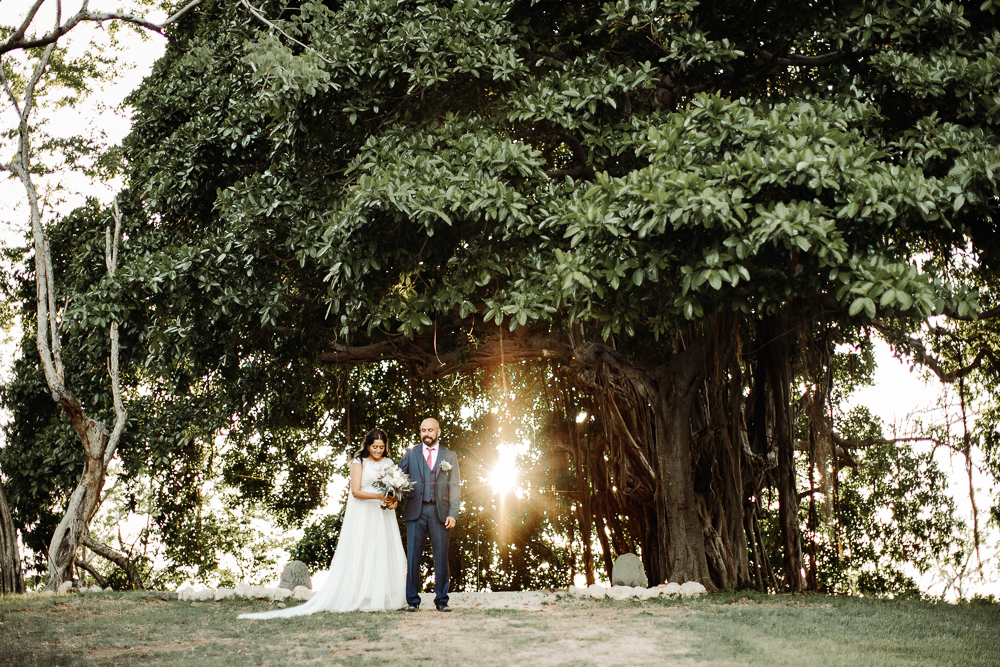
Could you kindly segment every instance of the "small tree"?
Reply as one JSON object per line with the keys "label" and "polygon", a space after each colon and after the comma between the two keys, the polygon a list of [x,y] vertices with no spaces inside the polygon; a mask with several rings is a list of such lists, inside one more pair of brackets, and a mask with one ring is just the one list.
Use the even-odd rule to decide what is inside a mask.
{"label": "small tree", "polygon": [[[117,419],[111,431],[101,422],[88,415],[83,405],[68,387],[61,354],[60,331],[60,311],[57,306],[52,257],[42,220],[40,195],[33,178],[36,168],[32,140],[32,124],[38,111],[37,98],[40,82],[49,75],[58,41],[81,24],[120,21],[158,32],[201,2],[194,0],[160,24],[123,12],[95,12],[88,8],[89,0],[83,0],[78,13],[63,19],[61,2],[56,3],[54,24],[51,30],[41,35],[28,34],[45,0],[36,0],[18,27],[6,33],[6,38],[0,45],[0,58],[14,51],[27,51],[33,56],[41,49],[28,76],[22,80],[15,77],[9,58],[0,62],[0,83],[15,112],[17,147],[14,157],[0,168],[13,173],[25,188],[32,233],[36,290],[37,328],[37,347],[49,390],[77,433],[85,453],[85,465],[80,481],[71,497],[65,514],[54,533],[49,551],[49,575],[46,588],[52,590],[70,578],[78,547],[87,534],[89,522],[98,504],[107,466],[115,452],[126,423],[127,415],[122,402],[118,374],[118,321],[111,322],[109,334],[111,351],[108,366]],[[121,216],[115,203],[115,231],[107,230],[106,267],[112,280],[117,269]]]}

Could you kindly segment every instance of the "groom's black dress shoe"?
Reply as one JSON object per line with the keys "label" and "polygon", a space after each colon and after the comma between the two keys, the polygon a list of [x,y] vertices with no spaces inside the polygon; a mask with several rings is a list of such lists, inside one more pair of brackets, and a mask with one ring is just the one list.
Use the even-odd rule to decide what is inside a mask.
{"label": "groom's black dress shoe", "polygon": [[416,612],[419,610],[419,606],[415,605],[408,605],[407,609],[405,610],[408,612]]}
{"label": "groom's black dress shoe", "polygon": [[450,612],[453,610],[446,604],[442,604],[444,605],[438,605],[436,608],[438,612]]}

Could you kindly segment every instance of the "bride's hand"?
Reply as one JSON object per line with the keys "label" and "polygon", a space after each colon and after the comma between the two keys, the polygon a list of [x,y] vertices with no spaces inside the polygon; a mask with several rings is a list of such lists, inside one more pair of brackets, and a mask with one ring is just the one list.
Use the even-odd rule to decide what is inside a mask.
{"label": "bride's hand", "polygon": [[395,509],[398,504],[398,500],[395,496],[391,496],[385,499],[384,505],[389,509]]}

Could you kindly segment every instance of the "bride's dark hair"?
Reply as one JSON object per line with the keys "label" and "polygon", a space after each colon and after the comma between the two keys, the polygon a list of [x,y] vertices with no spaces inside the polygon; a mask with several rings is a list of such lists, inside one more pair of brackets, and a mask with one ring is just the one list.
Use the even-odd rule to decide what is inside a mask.
{"label": "bride's dark hair", "polygon": [[388,457],[388,438],[386,434],[383,430],[376,428],[369,432],[364,439],[361,450],[357,451],[354,457],[364,459],[370,456],[369,448],[372,443],[377,440],[381,440],[385,445],[385,450],[382,457]]}

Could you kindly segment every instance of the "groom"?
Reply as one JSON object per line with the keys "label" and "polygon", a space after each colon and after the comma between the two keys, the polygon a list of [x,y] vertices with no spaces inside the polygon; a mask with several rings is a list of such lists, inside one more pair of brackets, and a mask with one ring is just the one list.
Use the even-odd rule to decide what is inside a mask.
{"label": "groom", "polygon": [[407,495],[402,515],[406,521],[408,566],[406,587],[407,611],[417,612],[421,601],[419,594],[422,588],[420,565],[427,536],[430,536],[435,568],[435,606],[439,612],[449,612],[448,600],[449,582],[448,549],[450,531],[455,525],[460,503],[460,474],[457,456],[452,451],[439,446],[438,441],[441,431],[437,420],[429,418],[421,422],[420,431],[422,445],[408,449],[404,454],[399,465],[402,471],[408,474],[416,485]]}

